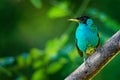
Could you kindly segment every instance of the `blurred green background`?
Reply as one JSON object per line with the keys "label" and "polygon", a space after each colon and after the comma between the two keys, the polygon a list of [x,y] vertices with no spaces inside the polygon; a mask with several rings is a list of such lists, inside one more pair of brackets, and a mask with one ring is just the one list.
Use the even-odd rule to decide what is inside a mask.
{"label": "blurred green background", "polygon": [[[78,17],[82,15],[87,15],[93,18],[95,23],[98,27],[100,35],[101,41],[101,45],[102,45],[115,33],[119,30],[120,26],[119,21],[120,23],[120,15],[119,17],[120,12],[120,8],[119,3],[120,5],[120,0],[0,0],[0,80],[62,80],[66,77],[80,65],[83,61],[83,60],[77,53],[77,51],[75,47],[74,39],[74,35],[76,27],[74,27],[78,24],[67,21],[69,18],[73,18]],[[120,80],[120,55],[117,55],[100,73],[95,76],[93,80]]]}

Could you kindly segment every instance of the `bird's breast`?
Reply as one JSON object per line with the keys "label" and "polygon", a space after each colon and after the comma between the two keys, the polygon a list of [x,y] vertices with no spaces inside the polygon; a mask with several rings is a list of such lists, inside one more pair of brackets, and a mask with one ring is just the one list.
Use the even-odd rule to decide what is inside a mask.
{"label": "bird's breast", "polygon": [[75,34],[76,37],[78,46],[80,50],[85,51],[87,51],[85,50],[89,47],[87,46],[94,47],[96,46],[98,42],[98,38],[97,33],[96,31],[92,31],[91,29],[86,27],[87,26],[79,26],[76,31],[76,36]]}

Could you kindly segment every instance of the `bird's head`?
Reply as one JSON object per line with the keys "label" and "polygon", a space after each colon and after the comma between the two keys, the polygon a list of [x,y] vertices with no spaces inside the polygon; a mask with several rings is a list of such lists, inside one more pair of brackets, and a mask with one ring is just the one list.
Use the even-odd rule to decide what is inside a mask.
{"label": "bird's head", "polygon": [[76,23],[81,23],[89,25],[93,24],[93,22],[91,18],[87,16],[80,16],[82,17],[71,19],[69,19],[69,21],[78,22]]}

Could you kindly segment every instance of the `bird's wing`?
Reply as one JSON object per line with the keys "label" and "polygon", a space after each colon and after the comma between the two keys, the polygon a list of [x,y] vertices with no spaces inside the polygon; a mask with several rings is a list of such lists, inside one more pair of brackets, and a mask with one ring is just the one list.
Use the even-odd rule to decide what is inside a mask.
{"label": "bird's wing", "polygon": [[99,32],[98,34],[97,32],[98,40],[98,45],[97,43],[96,48],[99,46],[100,42]]}
{"label": "bird's wing", "polygon": [[83,57],[83,54],[81,50],[80,52],[80,48],[79,50],[77,43],[77,40],[76,38],[75,42],[77,49],[78,52],[81,57]]}
{"label": "bird's wing", "polygon": [[[100,42],[100,40],[99,33],[97,32],[98,39],[98,43],[95,47],[97,48],[99,46]],[[95,31],[97,30],[98,32],[97,27],[94,25],[92,25],[92,30]]]}

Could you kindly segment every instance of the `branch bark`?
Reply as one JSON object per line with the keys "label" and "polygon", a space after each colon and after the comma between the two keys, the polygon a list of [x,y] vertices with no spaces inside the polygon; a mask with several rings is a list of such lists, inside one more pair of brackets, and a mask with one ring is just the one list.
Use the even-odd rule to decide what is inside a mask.
{"label": "branch bark", "polygon": [[120,30],[110,38],[101,48],[97,49],[97,51],[92,55],[82,64],[73,72],[66,78],[64,79],[67,80],[89,80],[93,78],[91,77],[94,77],[105,65],[117,55],[119,50],[120,50]]}

